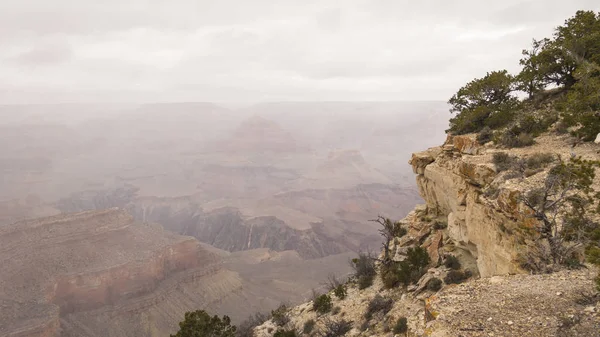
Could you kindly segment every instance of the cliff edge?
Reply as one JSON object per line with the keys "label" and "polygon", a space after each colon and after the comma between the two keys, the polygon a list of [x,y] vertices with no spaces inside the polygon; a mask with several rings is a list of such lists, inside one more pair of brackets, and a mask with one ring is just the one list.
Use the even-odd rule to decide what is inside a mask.
{"label": "cliff edge", "polygon": [[[539,248],[540,237],[537,231],[540,221],[524,203],[524,196],[530,191],[545,184],[552,169],[566,158],[600,160],[600,147],[593,143],[583,143],[574,148],[570,135],[544,134],[537,138],[534,145],[507,151],[490,143],[482,146],[473,135],[449,136],[444,144],[412,155],[410,160],[424,204],[416,207],[407,217],[390,227],[395,229],[394,237],[389,240],[388,259],[384,252],[373,258],[377,272],[371,284],[362,282],[359,275],[338,286],[346,291],[343,295],[332,286],[331,291],[304,304],[284,311],[285,320],[272,319],[255,329],[256,336],[271,336],[278,331],[300,330],[306,335],[341,336],[388,336],[392,334],[414,336],[600,336],[600,297],[595,289],[593,280],[598,271],[591,265],[581,265],[574,269],[565,268],[531,271],[529,252]],[[419,270],[416,279],[403,282],[389,277],[389,270],[400,271],[411,262],[417,247],[427,252],[426,266]],[[600,187],[600,178],[594,177],[591,187]],[[498,161],[501,156],[511,165]]]}

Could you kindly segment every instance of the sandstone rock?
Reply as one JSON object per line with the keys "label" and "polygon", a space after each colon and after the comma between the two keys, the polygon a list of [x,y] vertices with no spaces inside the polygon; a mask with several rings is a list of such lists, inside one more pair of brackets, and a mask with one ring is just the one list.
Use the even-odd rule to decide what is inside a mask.
{"label": "sandstone rock", "polygon": [[429,272],[422,276],[421,278],[417,283],[415,291],[416,295],[417,294],[423,291],[427,286],[427,284],[436,276],[432,273],[434,272]]}
{"label": "sandstone rock", "polygon": [[594,142],[597,144],[600,144],[600,133],[599,133],[596,138]]}
{"label": "sandstone rock", "polygon": [[434,161],[441,151],[441,148],[432,148],[423,152],[413,153],[411,158],[408,163],[413,166],[413,172],[416,174],[423,174],[425,167]]}
{"label": "sandstone rock", "polygon": [[440,257],[439,250],[442,244],[443,240],[443,235],[442,231],[437,231],[431,241],[427,248],[427,251],[429,255],[431,260],[431,264],[436,267],[440,261]]}
{"label": "sandstone rock", "polygon": [[485,186],[493,181],[496,174],[489,164],[471,160],[467,157],[455,158],[446,158],[441,154],[423,168],[423,174],[417,175],[417,183],[421,196],[425,199],[427,206],[431,213],[448,217],[448,234],[451,239],[469,251],[471,255],[477,259],[477,267],[482,276],[489,276],[498,274],[520,272],[519,266],[514,262],[515,242],[515,237],[510,237],[502,231],[502,228],[516,227],[516,215],[519,211],[516,202],[517,194],[500,196],[500,211],[491,208],[488,203],[483,204],[480,200],[480,186]]}
{"label": "sandstone rock", "polygon": [[473,136],[464,136],[456,136],[452,137],[452,143],[455,149],[464,154],[474,155],[479,154],[482,150],[481,145],[475,140]]}
{"label": "sandstone rock", "polygon": [[479,186],[484,186],[492,182],[495,176],[496,176],[496,172],[492,168],[487,165],[483,164],[476,164],[460,161],[459,172],[466,178],[469,183]]}

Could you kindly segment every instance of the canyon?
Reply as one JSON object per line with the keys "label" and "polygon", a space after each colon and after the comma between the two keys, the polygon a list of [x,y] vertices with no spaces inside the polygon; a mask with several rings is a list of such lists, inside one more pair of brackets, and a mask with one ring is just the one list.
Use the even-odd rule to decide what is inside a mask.
{"label": "canyon", "polygon": [[284,301],[298,304],[311,296],[311,289],[320,289],[330,274],[343,278],[351,269],[348,261],[359,251],[380,249],[380,240],[377,225],[369,221],[379,214],[400,219],[421,200],[410,169],[402,158],[425,144],[434,145],[446,124],[445,104],[436,102],[360,103],[338,102],[309,103],[264,103],[240,109],[229,109],[210,103],[181,103],[102,106],[74,105],[17,107],[1,106],[1,158],[0,219],[3,247],[0,257],[10,272],[2,275],[2,334],[13,336],[163,336],[175,330],[185,311],[201,308],[230,316],[237,323],[251,314],[271,310]]}

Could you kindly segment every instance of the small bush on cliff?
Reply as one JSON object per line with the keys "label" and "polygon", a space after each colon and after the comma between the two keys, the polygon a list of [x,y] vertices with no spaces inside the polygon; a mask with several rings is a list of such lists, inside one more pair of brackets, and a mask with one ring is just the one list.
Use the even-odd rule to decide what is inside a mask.
{"label": "small bush on cliff", "polygon": [[345,298],[347,293],[346,291],[346,287],[342,284],[339,284],[334,290],[334,295],[340,299],[344,299]]}
{"label": "small bush on cliff", "polygon": [[397,321],[393,329],[393,333],[396,334],[406,334],[408,330],[408,326],[407,324],[408,322],[406,317],[400,317]]}
{"label": "small bush on cliff", "polygon": [[269,319],[268,315],[261,313],[256,313],[250,316],[244,321],[238,325],[236,335],[238,337],[254,337],[254,328],[264,323]]}
{"label": "small bush on cliff", "polygon": [[235,337],[236,327],[232,325],[229,316],[224,316],[220,318],[217,316],[211,316],[203,310],[198,310],[191,312],[186,312],[184,321],[179,323],[180,330],[174,335],[169,335],[172,337],[202,337],[206,336],[219,337]]}
{"label": "small bush on cliff", "polygon": [[277,309],[271,311],[271,314],[272,320],[275,324],[279,326],[283,326],[287,324],[290,320],[288,316],[288,309],[286,305],[285,304],[281,304]]}
{"label": "small bush on cliff", "polygon": [[385,315],[392,309],[393,305],[393,300],[389,298],[385,298],[378,294],[369,302],[366,312],[364,316],[368,321],[372,318],[375,313],[380,312]]}
{"label": "small bush on cliff", "polygon": [[408,248],[407,257],[404,261],[400,262],[398,274],[400,278],[400,280],[404,285],[408,285],[410,283],[416,283],[423,275],[426,271],[426,267],[428,266],[431,261],[426,249],[419,246]]}
{"label": "small bush on cliff", "polygon": [[364,275],[366,276],[360,276],[357,281],[359,291],[365,289],[369,287],[373,284],[374,276],[368,276]]}
{"label": "small bush on cliff", "polygon": [[436,220],[433,224],[433,229],[437,230],[441,230],[447,228],[448,224],[447,225],[447,221],[442,221]]}
{"label": "small bush on cliff", "polygon": [[358,283],[359,289],[363,289],[368,287],[372,285],[373,279],[376,276],[375,261],[369,253],[359,253],[359,257],[351,260],[351,265],[354,270],[354,275]]}
{"label": "small bush on cliff", "polygon": [[407,234],[407,229],[402,226],[404,225],[400,222],[393,222],[388,218],[378,216],[378,218],[370,221],[379,223],[382,227],[379,231],[383,238],[384,238],[383,249],[384,254],[382,263],[387,264],[390,259],[390,246],[393,240],[397,238],[401,237]]}
{"label": "small bush on cliff", "polygon": [[310,319],[304,323],[303,328],[303,333],[306,334],[310,334],[313,330],[315,326],[315,321],[314,319]]}
{"label": "small bush on cliff", "polygon": [[332,300],[330,296],[326,294],[325,294],[318,296],[313,302],[313,310],[321,314],[329,312],[332,308]]}
{"label": "small bush on cliff", "polygon": [[274,333],[273,337],[294,337],[298,336],[297,332],[294,330],[289,330],[279,329]]}
{"label": "small bush on cliff", "polygon": [[450,270],[446,276],[444,278],[444,283],[449,284],[456,284],[461,283],[465,280],[472,276],[472,273],[468,270],[463,271],[459,270]]}
{"label": "small bush on cliff", "polygon": [[542,168],[547,165],[554,162],[555,161],[555,157],[553,154],[549,153],[536,153],[526,158],[525,162],[526,168],[529,169],[533,169],[533,170]]}
{"label": "small bush on cliff", "polygon": [[325,337],[338,337],[345,336],[352,328],[352,322],[342,319],[343,320],[338,320],[326,319],[323,324],[325,328],[321,331],[320,336]]}
{"label": "small bush on cliff", "polygon": [[400,284],[400,279],[398,274],[399,262],[391,262],[380,267],[380,275],[383,284],[385,288],[390,289],[396,287]]}
{"label": "small bush on cliff", "polygon": [[505,152],[495,152],[492,157],[492,162],[495,166],[496,170],[499,172],[510,170],[518,170],[520,169],[519,165],[518,158],[514,156],[512,156]]}
{"label": "small bush on cliff", "polygon": [[493,135],[494,135],[492,130],[489,126],[485,126],[477,135],[476,140],[481,144],[485,144],[493,140]]}
{"label": "small bush on cliff", "polygon": [[461,265],[459,260],[453,255],[446,255],[444,262],[444,266],[451,269],[457,270],[461,268]]}
{"label": "small bush on cliff", "polygon": [[539,221],[535,228],[540,238],[548,247],[551,263],[556,264],[571,264],[576,257],[577,250],[583,246],[589,262],[600,265],[600,225],[596,222],[592,213],[600,212],[600,193],[594,190],[593,186],[596,167],[600,166],[600,162],[587,160],[580,158],[570,158],[569,162],[562,160],[550,170],[542,187],[530,190],[522,200],[532,213],[532,217]]}
{"label": "small bush on cliff", "polygon": [[499,145],[503,146],[507,148],[520,148],[530,146],[535,143],[534,138],[531,134],[524,132],[518,130],[518,128],[511,128],[499,133],[495,136],[495,143]]}
{"label": "small bush on cliff", "polygon": [[407,251],[407,256],[405,260],[398,262],[391,261],[381,266],[381,270],[380,274],[385,288],[392,288],[402,284],[406,286],[411,283],[417,283],[426,271],[426,267],[430,264],[430,258],[425,248],[419,247],[410,247]]}
{"label": "small bush on cliff", "polygon": [[442,287],[442,280],[441,280],[438,278],[432,278],[427,284],[427,289],[434,292],[439,291]]}

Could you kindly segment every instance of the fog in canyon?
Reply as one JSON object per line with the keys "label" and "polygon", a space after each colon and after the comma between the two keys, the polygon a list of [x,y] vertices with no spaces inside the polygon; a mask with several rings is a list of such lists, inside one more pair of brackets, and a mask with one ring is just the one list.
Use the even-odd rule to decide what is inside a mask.
{"label": "fog in canyon", "polygon": [[0,105],[0,252],[4,271],[0,277],[3,332],[27,331],[31,333],[60,329],[63,336],[101,336],[107,328],[115,335],[163,335],[173,331],[184,312],[201,308],[231,316],[237,323],[256,311],[265,312],[284,302],[292,303],[304,300],[333,274],[343,278],[350,270],[349,260],[360,251],[381,249],[377,224],[368,221],[380,215],[399,220],[420,201],[408,160],[412,151],[442,143],[449,114],[444,102],[286,102],[257,104],[233,109],[211,103]]}

